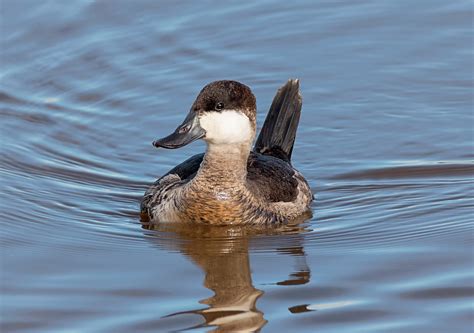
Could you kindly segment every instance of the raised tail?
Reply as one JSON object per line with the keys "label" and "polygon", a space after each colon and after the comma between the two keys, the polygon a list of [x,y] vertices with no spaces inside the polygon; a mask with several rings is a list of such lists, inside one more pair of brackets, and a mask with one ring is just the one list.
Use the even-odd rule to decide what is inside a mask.
{"label": "raised tail", "polygon": [[266,155],[274,156],[284,160],[290,162],[301,111],[302,103],[302,99],[299,90],[299,79],[289,79],[287,83],[278,90],[274,98],[269,111],[254,147],[254,151]]}

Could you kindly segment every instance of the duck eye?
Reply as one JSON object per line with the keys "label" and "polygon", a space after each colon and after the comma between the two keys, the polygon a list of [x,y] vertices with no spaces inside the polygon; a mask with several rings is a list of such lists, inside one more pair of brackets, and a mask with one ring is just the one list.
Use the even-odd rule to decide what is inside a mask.
{"label": "duck eye", "polygon": [[223,110],[224,106],[225,105],[221,102],[218,102],[215,106],[215,110],[219,111]]}

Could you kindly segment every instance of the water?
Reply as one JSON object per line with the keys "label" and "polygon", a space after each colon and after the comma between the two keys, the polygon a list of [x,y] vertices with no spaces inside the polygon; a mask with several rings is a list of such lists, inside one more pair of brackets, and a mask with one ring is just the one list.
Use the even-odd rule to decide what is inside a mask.
{"label": "water", "polygon": [[[365,1],[239,2],[111,1],[7,1],[1,3],[1,181],[2,187],[1,330],[5,332],[124,332],[233,330],[275,332],[471,332],[473,328],[473,100],[472,3],[468,1]],[[258,100],[260,126],[276,89],[291,77],[300,77],[304,108],[293,156],[294,164],[307,178],[316,196],[313,218],[301,225],[264,231],[234,228],[190,229],[162,227],[152,231],[140,227],[137,204],[147,186],[176,163],[204,149],[202,141],[175,151],[155,150],[150,142],[172,131],[182,120],[199,90],[209,81],[234,78],[251,86]]]}

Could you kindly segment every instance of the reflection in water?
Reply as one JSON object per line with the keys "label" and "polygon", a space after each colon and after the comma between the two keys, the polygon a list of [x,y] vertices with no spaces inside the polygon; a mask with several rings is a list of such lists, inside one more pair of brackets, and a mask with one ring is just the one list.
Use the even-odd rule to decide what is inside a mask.
{"label": "reflection in water", "polygon": [[297,246],[293,247],[278,248],[277,252],[288,254],[296,257],[297,263],[297,267],[299,267],[299,270],[295,272],[290,274],[290,278],[286,280],[276,283],[279,285],[299,285],[308,283],[310,280],[310,270],[306,262],[306,255],[303,246]]}
{"label": "reflection in water", "polygon": [[[275,245],[291,240],[285,247],[272,247],[276,252],[297,257],[297,272],[290,273],[287,280],[275,283],[279,285],[290,285],[303,284],[309,282],[310,272],[305,260],[305,255],[302,243],[301,233],[306,230],[301,226],[295,225],[269,229],[231,226],[225,227],[216,227],[189,225],[143,225],[144,229],[160,231],[151,238],[159,247],[165,247],[169,250],[177,250],[193,260],[205,273],[204,286],[213,291],[214,295],[198,302],[210,307],[188,311],[169,314],[168,317],[192,313],[201,315],[206,322],[197,327],[216,326],[215,331],[241,331],[245,332],[256,331],[263,327],[267,322],[263,313],[257,308],[256,301],[265,293],[253,287],[249,257],[249,245],[258,246],[270,240],[264,236],[292,235],[297,236],[283,239],[278,238]],[[268,251],[268,243],[264,246]]]}

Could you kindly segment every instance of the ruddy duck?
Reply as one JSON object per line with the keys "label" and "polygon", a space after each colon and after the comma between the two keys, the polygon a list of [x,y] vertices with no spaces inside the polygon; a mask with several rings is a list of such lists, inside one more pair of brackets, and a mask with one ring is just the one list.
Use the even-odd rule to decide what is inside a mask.
{"label": "ruddy duck", "polygon": [[290,80],[277,92],[253,150],[251,146],[256,134],[256,100],[249,87],[239,82],[226,80],[212,82],[204,87],[197,97],[183,123],[170,136],[154,141],[153,146],[173,149],[181,147],[201,138],[207,143],[206,153],[196,155],[181,163],[155,182],[146,192],[141,202],[141,217],[143,221],[156,222],[180,222],[203,223],[216,225],[231,224],[265,224],[286,223],[310,212],[310,206],[313,196],[306,180],[291,164],[291,157],[302,105],[298,80]]}

